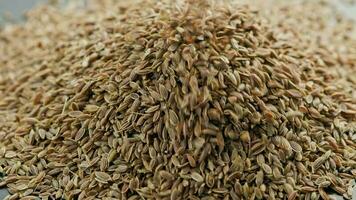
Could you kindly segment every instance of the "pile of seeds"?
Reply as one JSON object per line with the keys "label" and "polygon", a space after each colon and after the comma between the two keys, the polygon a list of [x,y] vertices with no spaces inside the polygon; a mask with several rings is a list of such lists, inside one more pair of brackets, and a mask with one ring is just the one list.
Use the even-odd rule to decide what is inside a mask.
{"label": "pile of seeds", "polygon": [[40,7],[28,13],[28,20],[25,24],[2,27],[0,34],[0,187],[7,187],[11,194],[10,199],[34,199],[38,197],[45,199],[217,199],[329,199],[327,192],[334,192],[351,199],[353,181],[356,177],[356,41],[347,33],[352,33],[353,26],[345,19],[337,17],[338,23],[328,28],[327,22],[319,20],[318,15],[310,13],[303,18],[296,15],[304,9],[328,11],[327,2],[310,3],[296,9],[275,3],[273,9],[267,6],[243,4],[230,4],[225,1],[134,1],[130,2],[94,1],[85,8],[70,8],[61,10],[48,6]]}

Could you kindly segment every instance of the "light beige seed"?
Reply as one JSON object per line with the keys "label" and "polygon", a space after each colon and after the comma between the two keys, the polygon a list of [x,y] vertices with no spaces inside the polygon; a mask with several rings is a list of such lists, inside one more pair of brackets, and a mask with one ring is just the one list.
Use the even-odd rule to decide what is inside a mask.
{"label": "light beige seed", "polygon": [[101,172],[98,171],[94,172],[94,173],[96,177],[96,180],[100,182],[106,183],[112,180],[110,175],[104,172]]}
{"label": "light beige seed", "polygon": [[192,172],[191,174],[191,178],[196,181],[199,182],[203,182],[204,180],[204,179],[200,174],[196,172]]}
{"label": "light beige seed", "polygon": [[242,131],[240,134],[240,138],[243,142],[248,143],[249,143],[251,139],[250,138],[249,132],[247,131]]}
{"label": "light beige seed", "polygon": [[325,152],[325,154],[315,160],[312,164],[312,170],[314,171],[318,169],[320,166],[321,168],[322,163],[323,165],[325,161],[330,157],[331,153],[330,149],[329,151]]}
{"label": "light beige seed", "polygon": [[265,173],[268,174],[272,174],[272,170],[270,166],[266,164],[262,164],[262,168]]}
{"label": "light beige seed", "polygon": [[171,124],[173,125],[177,125],[179,121],[179,119],[177,115],[173,110],[169,110],[169,119]]}
{"label": "light beige seed", "polygon": [[4,157],[6,152],[6,147],[4,146],[0,148],[0,158]]}
{"label": "light beige seed", "polygon": [[16,157],[16,152],[12,151],[6,151],[5,156],[5,158],[12,158]]}
{"label": "light beige seed", "polygon": [[293,151],[298,152],[302,152],[302,148],[297,142],[291,141],[289,142],[291,147],[293,150]]}
{"label": "light beige seed", "polygon": [[264,179],[264,175],[263,171],[258,171],[256,175],[256,177],[255,181],[257,186],[260,186],[262,184]]}
{"label": "light beige seed", "polygon": [[117,167],[117,171],[121,173],[123,173],[127,171],[128,170],[128,166],[126,165],[118,165]]}

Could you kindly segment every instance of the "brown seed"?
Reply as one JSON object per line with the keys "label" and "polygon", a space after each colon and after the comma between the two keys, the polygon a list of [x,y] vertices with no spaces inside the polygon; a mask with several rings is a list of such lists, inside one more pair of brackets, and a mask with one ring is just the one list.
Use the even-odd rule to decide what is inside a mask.
{"label": "brown seed", "polygon": [[187,159],[191,167],[196,167],[196,162],[192,155],[188,154],[186,154]]}
{"label": "brown seed", "polygon": [[251,147],[250,152],[252,156],[255,156],[261,153],[266,149],[266,145],[262,142],[259,142],[255,144]]}
{"label": "brown seed", "polygon": [[174,180],[174,176],[170,173],[166,171],[160,171],[160,177],[161,177],[167,180]]}
{"label": "brown seed", "polygon": [[[341,15],[336,15],[328,3],[306,1],[301,4],[283,3],[276,0],[264,1],[247,1],[241,4],[232,5],[228,2],[211,5],[204,1],[184,1],[173,7],[174,2],[148,0],[128,3],[106,0],[77,10],[44,6],[29,12],[25,23],[0,27],[0,93],[0,175],[1,187],[7,187],[13,199],[53,198],[61,199],[190,199],[312,199],[327,198],[325,188],[329,187],[347,198],[351,198],[351,182],[355,179],[354,160],[355,137],[354,124],[356,114],[355,101],[355,50],[354,25]],[[337,21],[332,27],[320,14],[328,15],[328,20]]]}
{"label": "brown seed", "polygon": [[303,188],[302,186],[300,190],[303,192],[312,192],[317,190],[318,189],[308,186],[303,186]]}
{"label": "brown seed", "polygon": [[321,188],[319,188],[318,191],[320,195],[320,197],[324,200],[330,200],[330,198],[328,194]]}
{"label": "brown seed", "polygon": [[291,192],[288,196],[288,200],[295,200],[297,197],[297,191],[295,191]]}

